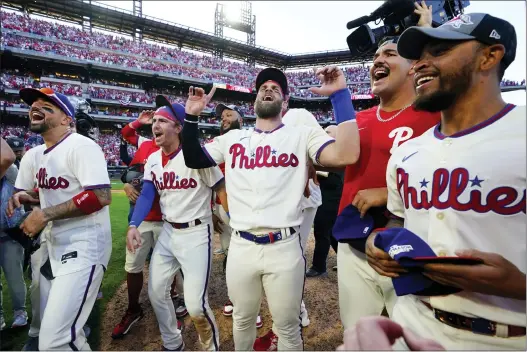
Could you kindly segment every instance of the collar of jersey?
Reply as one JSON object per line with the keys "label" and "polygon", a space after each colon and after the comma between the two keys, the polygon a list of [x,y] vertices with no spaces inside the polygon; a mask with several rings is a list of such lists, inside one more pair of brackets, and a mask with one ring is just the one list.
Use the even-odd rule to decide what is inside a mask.
{"label": "collar of jersey", "polygon": [[161,149],[161,152],[164,157],[168,157],[169,159],[173,159],[181,150],[181,144],[174,152],[168,155],[166,155]]}
{"label": "collar of jersey", "polygon": [[503,109],[491,117],[484,121],[480,122],[480,123],[465,130],[456,133],[450,136],[446,136],[440,132],[440,128],[441,124],[440,123],[435,127],[434,132],[434,136],[439,139],[442,140],[446,138],[456,138],[464,136],[473,133],[486,127],[497,121],[514,109],[517,106],[513,104],[507,104]]}
{"label": "collar of jersey", "polygon": [[45,154],[49,153],[51,151],[61,143],[67,138],[73,134],[71,132],[67,134],[60,140],[54,145],[45,150],[44,153]]}
{"label": "collar of jersey", "polygon": [[264,133],[269,134],[274,132],[283,127],[284,127],[284,124],[283,123],[281,124],[277,127],[274,129],[270,131],[263,131],[259,129],[255,128],[254,129],[255,132],[260,133]]}

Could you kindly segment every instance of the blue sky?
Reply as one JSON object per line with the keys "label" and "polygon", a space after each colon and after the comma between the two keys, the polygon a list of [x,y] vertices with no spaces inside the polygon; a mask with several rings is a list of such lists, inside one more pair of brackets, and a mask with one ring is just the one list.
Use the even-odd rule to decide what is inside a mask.
{"label": "blue sky", "polygon": [[[351,20],[370,13],[382,4],[382,1],[304,1],[300,2],[288,1],[253,1],[253,13],[256,17],[256,44],[262,46],[289,53],[302,53],[347,48],[346,38],[351,31],[346,28],[346,23]],[[214,32],[214,14],[217,1],[143,1],[143,14],[203,30],[209,32]],[[507,20],[515,26],[518,38],[518,44],[516,60],[507,70],[505,78],[516,80],[521,80],[526,77],[526,56],[525,52],[526,34],[526,6],[525,1],[471,1],[470,5],[466,8],[465,13],[476,12],[484,12]],[[109,5],[132,10],[132,1],[99,1]],[[246,34],[225,28],[223,35],[245,41]],[[232,7],[240,7],[240,1],[231,1],[222,3]]]}

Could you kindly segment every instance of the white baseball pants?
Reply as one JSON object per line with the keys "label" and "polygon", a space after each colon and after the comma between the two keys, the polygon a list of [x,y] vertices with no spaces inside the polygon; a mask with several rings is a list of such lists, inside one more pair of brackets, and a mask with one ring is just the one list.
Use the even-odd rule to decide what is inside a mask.
{"label": "white baseball pants", "polygon": [[298,232],[287,238],[274,243],[262,245],[243,239],[233,232],[229,252],[226,273],[229,296],[233,303],[233,333],[235,350],[248,351],[252,350],[256,335],[256,320],[259,312],[263,291],[265,291],[276,334],[279,338],[278,343],[278,350],[303,350],[303,344],[301,330],[300,310],[304,285],[306,265],[301,244],[301,238]]}
{"label": "white baseball pants", "polygon": [[367,262],[365,254],[358,251],[352,248],[346,243],[339,243],[337,257],[340,316],[344,329],[349,328],[356,324],[361,317],[370,316],[379,316],[385,306],[390,317],[392,316],[393,307],[397,298],[391,279],[375,272]]}
{"label": "white baseball pants", "polygon": [[86,340],[83,328],[87,321],[96,300],[103,277],[104,269],[102,265],[93,265],[73,273],[56,277],[50,281],[41,275],[39,280],[41,304],[40,308],[43,315],[41,322],[39,338],[39,351],[91,350]]}
{"label": "white baseball pants", "polygon": [[184,277],[183,286],[186,306],[198,333],[203,350],[219,350],[219,334],[213,313],[209,306],[208,299],[208,287],[212,258],[212,219],[203,220],[200,225],[184,229],[175,229],[166,222],[155,246],[150,263],[150,273],[148,287],[149,298],[157,318],[164,347],[168,349],[176,349],[181,346],[182,342],[181,332],[177,329],[177,320],[173,303],[170,296],[170,288],[177,270],[181,268]]}

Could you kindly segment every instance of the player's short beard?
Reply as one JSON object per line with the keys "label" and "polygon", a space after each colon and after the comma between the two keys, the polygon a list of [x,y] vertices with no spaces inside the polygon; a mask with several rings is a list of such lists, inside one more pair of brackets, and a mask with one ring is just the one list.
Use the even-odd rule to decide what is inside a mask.
{"label": "player's short beard", "polygon": [[425,95],[418,95],[414,103],[414,109],[431,112],[440,112],[448,109],[456,102],[458,98],[468,90],[472,83],[472,74],[475,63],[475,59],[465,65],[458,71],[448,74],[439,75],[436,79],[439,81],[439,89],[431,94]]}
{"label": "player's short beard", "polygon": [[232,130],[239,129],[241,129],[241,124],[240,126],[239,120],[235,120],[230,123],[229,127],[225,128],[224,130],[223,125],[222,123],[220,126],[220,134],[222,135]]}
{"label": "player's short beard", "polygon": [[35,125],[31,124],[31,121],[29,128],[31,132],[39,134],[42,134],[55,127],[49,120],[44,120],[44,123]]}
{"label": "player's short beard", "polygon": [[278,117],[281,112],[283,99],[277,99],[272,102],[266,102],[257,99],[255,102],[254,110],[258,118],[266,119],[271,118]]}

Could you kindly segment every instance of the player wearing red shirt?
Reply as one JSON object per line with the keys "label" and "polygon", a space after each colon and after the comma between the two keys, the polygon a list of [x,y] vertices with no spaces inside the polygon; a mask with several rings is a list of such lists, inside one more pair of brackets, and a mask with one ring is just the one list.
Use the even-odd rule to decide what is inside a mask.
{"label": "player wearing red shirt", "polygon": [[[151,248],[153,248],[162,229],[163,225],[162,215],[159,202],[159,195],[156,193],[152,208],[138,229],[141,233],[142,245],[134,254],[126,249],[126,258],[125,269],[127,273],[128,307],[120,323],[115,326],[112,333],[112,338],[120,338],[127,334],[133,325],[143,317],[143,312],[139,304],[139,298],[143,285],[143,268]],[[159,149],[154,140],[147,139],[137,134],[137,130],[144,125],[151,125],[154,114],[170,113],[163,103],[169,104],[164,97],[158,96],[156,103],[158,107],[157,111],[146,110],[141,113],[138,119],[125,126],[121,131],[122,137],[129,143],[138,148],[130,164],[130,168],[142,175],[147,158]],[[142,177],[127,178],[124,188],[125,192],[130,202],[131,213],[139,196],[142,184]],[[176,313],[179,318],[188,315],[183,298],[178,298]],[[179,292],[183,293],[181,271],[178,271],[172,287],[173,292],[176,282],[181,283],[178,288]],[[165,100],[158,103],[158,99]]]}
{"label": "player wearing red shirt", "polygon": [[397,38],[385,38],[375,54],[373,66],[370,70],[372,92],[380,98],[380,105],[358,113],[356,119],[359,128],[360,142],[360,158],[354,165],[347,166],[345,170],[344,183],[338,217],[332,233],[340,241],[337,256],[340,313],[344,328],[352,327],[360,317],[381,314],[385,306],[390,315],[396,298],[391,278],[380,276],[370,267],[366,260],[365,254],[351,247],[347,242],[352,227],[358,220],[353,215],[359,213],[363,216],[367,214],[374,219],[374,228],[384,227],[388,221],[388,215],[386,211],[387,196],[386,179],[386,167],[392,152],[403,143],[423,133],[439,122],[441,115],[417,111],[411,105],[416,97],[413,80],[413,62],[400,57],[397,52]]}

